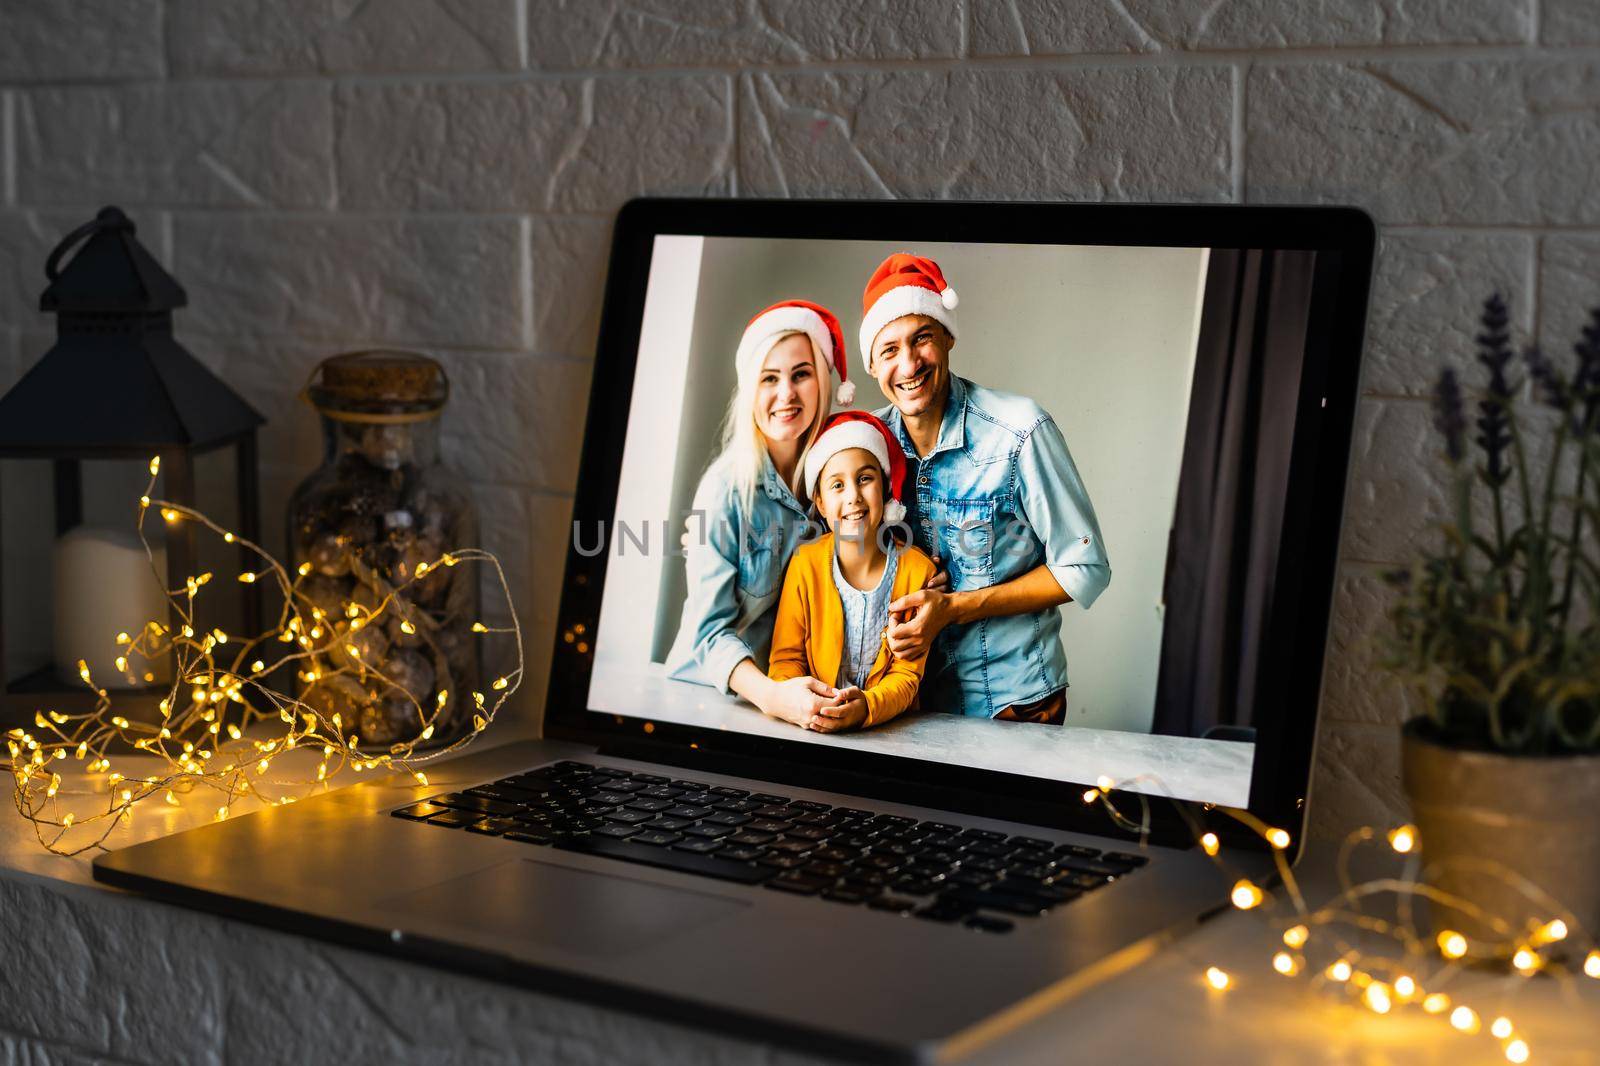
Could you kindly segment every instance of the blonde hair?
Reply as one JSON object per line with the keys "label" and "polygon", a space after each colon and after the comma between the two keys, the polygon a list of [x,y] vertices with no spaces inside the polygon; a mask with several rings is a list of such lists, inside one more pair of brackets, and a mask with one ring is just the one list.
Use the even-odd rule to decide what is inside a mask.
{"label": "blonde hair", "polygon": [[804,439],[789,486],[798,501],[807,502],[803,490],[805,457],[831,413],[833,388],[828,360],[815,341],[802,331],[792,330],[778,333],[760,350],[759,361],[750,367],[740,367],[738,382],[723,424],[720,451],[712,465],[726,464],[742,513],[749,514],[761,477],[762,463],[769,455],[765,437],[756,422],[754,408],[761,367],[773,347],[790,335],[806,336],[811,348],[819,396],[817,414]]}

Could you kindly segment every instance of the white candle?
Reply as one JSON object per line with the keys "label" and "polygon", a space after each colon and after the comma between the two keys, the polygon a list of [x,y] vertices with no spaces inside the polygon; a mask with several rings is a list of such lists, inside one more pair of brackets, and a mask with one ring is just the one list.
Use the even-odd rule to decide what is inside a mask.
{"label": "white candle", "polygon": [[[148,659],[115,642],[120,631],[136,636],[151,619],[167,624],[167,601],[138,537],[130,531],[79,526],[58,538],[53,549],[54,593],[53,653],[60,679],[73,687],[83,686],[77,664],[86,661],[96,686],[116,690],[170,682],[170,654]],[[164,547],[153,547],[156,571],[166,578],[166,557]],[[127,669],[118,671],[115,660],[127,657]]]}

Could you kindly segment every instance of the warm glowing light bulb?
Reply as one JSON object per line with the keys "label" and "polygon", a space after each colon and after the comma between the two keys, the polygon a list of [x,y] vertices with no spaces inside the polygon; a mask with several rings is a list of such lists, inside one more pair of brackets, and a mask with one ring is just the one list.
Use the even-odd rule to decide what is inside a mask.
{"label": "warm glowing light bulb", "polygon": [[1457,1006],[1450,1015],[1450,1022],[1453,1027],[1462,1032],[1473,1033],[1479,1029],[1479,1020],[1475,1011],[1465,1006]]}
{"label": "warm glowing light bulb", "polygon": [[1214,989],[1218,991],[1226,990],[1231,985],[1231,976],[1226,972],[1214,966],[1208,968],[1205,973],[1206,982]]}
{"label": "warm glowing light bulb", "polygon": [[1519,947],[1512,958],[1512,964],[1520,973],[1527,975],[1536,971],[1540,968],[1542,961],[1541,957],[1535,952],[1526,947]]}
{"label": "warm glowing light bulb", "polygon": [[178,511],[168,508],[163,508],[161,511],[162,517],[170,524],[174,524],[178,522],[181,516]]}
{"label": "warm glowing light bulb", "polygon": [[1513,1033],[1513,1026],[1509,1018],[1502,1016],[1494,1018],[1490,1025],[1490,1033],[1498,1039],[1505,1039]]}
{"label": "warm glowing light bulb", "polygon": [[408,620],[401,620],[400,628],[403,633],[409,635],[414,635],[417,631],[415,625]]}
{"label": "warm glowing light bulb", "polygon": [[1292,948],[1300,948],[1309,940],[1309,929],[1304,925],[1296,925],[1286,930],[1283,935],[1283,943]]}
{"label": "warm glowing light bulb", "polygon": [[1341,959],[1329,966],[1325,974],[1332,980],[1338,982],[1344,982],[1349,980],[1353,971],[1349,962]]}
{"label": "warm glowing light bulb", "polygon": [[1417,833],[1414,826],[1408,824],[1394,828],[1388,832],[1387,838],[1391,846],[1396,852],[1404,854],[1412,851],[1416,844]]}
{"label": "warm glowing light bulb", "polygon": [[1600,950],[1593,950],[1588,953],[1584,963],[1584,973],[1588,976],[1592,978],[1600,979]]}
{"label": "warm glowing light bulb", "polygon": [[422,785],[427,786],[429,783],[428,779],[424,772],[420,771],[416,771],[414,774],[415,779]]}
{"label": "warm glowing light bulb", "polygon": [[1370,1009],[1379,1014],[1386,1014],[1392,1009],[1392,1001],[1389,986],[1383,982],[1373,981],[1366,989],[1363,995],[1363,1000]]}
{"label": "warm glowing light bulb", "polygon": [[1290,835],[1284,830],[1280,828],[1270,828],[1265,834],[1265,838],[1275,849],[1282,850],[1287,849],[1291,842]]}
{"label": "warm glowing light bulb", "polygon": [[1567,925],[1560,919],[1553,919],[1540,928],[1536,938],[1542,943],[1551,943],[1560,941],[1566,938],[1569,931]]}
{"label": "warm glowing light bulb", "polygon": [[254,583],[257,579],[257,575],[253,572],[243,572],[238,575],[238,579],[241,583],[250,584]]}
{"label": "warm glowing light bulb", "polygon": [[1274,968],[1277,972],[1286,976],[1291,976],[1297,973],[1299,969],[1299,963],[1295,957],[1286,952],[1280,951],[1274,955],[1272,962]]}
{"label": "warm glowing light bulb", "polygon": [[1235,907],[1242,910],[1252,909],[1262,902],[1263,894],[1260,888],[1247,879],[1240,879],[1233,887],[1230,898]]}
{"label": "warm glowing light bulb", "polygon": [[1216,856],[1220,849],[1220,844],[1218,836],[1212,832],[1207,832],[1201,836],[1200,841],[1202,847],[1208,856]]}
{"label": "warm glowing light bulb", "polygon": [[150,458],[148,467],[150,473],[153,477],[159,473],[160,463],[160,455]]}
{"label": "warm glowing light bulb", "polygon": [[497,691],[506,689],[509,683],[507,678],[502,676],[496,679],[492,684],[492,688]]}
{"label": "warm glowing light bulb", "polygon": [[1443,930],[1435,937],[1441,953],[1447,958],[1454,959],[1464,956],[1468,950],[1468,942],[1462,934],[1451,930]]}
{"label": "warm glowing light bulb", "polygon": [[1449,1007],[1450,1001],[1448,995],[1441,993],[1432,993],[1425,997],[1422,1004],[1423,1010],[1430,1014],[1440,1014]]}
{"label": "warm glowing light bulb", "polygon": [[1394,992],[1404,1001],[1409,1000],[1416,992],[1415,980],[1408,975],[1402,975],[1394,981]]}
{"label": "warm glowing light bulb", "polygon": [[488,632],[488,628],[481,621],[477,621],[472,624],[471,628],[472,632],[481,634]]}
{"label": "warm glowing light bulb", "polygon": [[1527,1062],[1529,1056],[1529,1049],[1527,1043],[1521,1039],[1515,1039],[1505,1045],[1504,1054],[1508,1061],[1519,1064]]}
{"label": "warm glowing light bulb", "polygon": [[1099,797],[1099,789],[1087,789],[1082,796],[1083,803],[1087,805],[1095,803]]}

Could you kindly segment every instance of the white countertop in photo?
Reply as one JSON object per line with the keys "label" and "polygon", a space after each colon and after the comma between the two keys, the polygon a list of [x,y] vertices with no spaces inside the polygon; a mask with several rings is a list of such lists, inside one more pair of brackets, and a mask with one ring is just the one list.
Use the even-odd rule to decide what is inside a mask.
{"label": "white countertop in photo", "polygon": [[708,687],[667,679],[662,664],[598,660],[595,665],[589,707],[650,720],[749,733],[778,739],[839,746],[885,754],[1076,782],[1093,782],[1106,775],[1124,789],[1238,807],[1247,806],[1254,744],[1066,726],[1052,727],[935,713],[909,714],[871,730],[831,735],[811,732],[761,714],[751,704]]}

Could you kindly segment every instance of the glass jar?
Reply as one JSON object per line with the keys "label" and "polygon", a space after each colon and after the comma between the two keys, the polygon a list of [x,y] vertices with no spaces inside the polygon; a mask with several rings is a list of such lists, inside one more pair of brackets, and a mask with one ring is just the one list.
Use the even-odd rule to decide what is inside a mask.
{"label": "glass jar", "polygon": [[325,446],[323,464],[298,485],[288,506],[288,545],[296,568],[310,564],[297,583],[301,611],[325,631],[313,642],[314,660],[301,673],[298,698],[331,716],[335,711],[364,744],[385,745],[418,739],[431,721],[430,746],[454,739],[470,727],[472,692],[480,688],[481,666],[478,643],[471,629],[481,611],[475,566],[437,565],[449,549],[477,546],[477,517],[462,478],[439,460],[440,418],[448,396],[448,380],[438,362],[416,353],[378,350],[338,354],[319,363],[303,395],[321,415]]}

